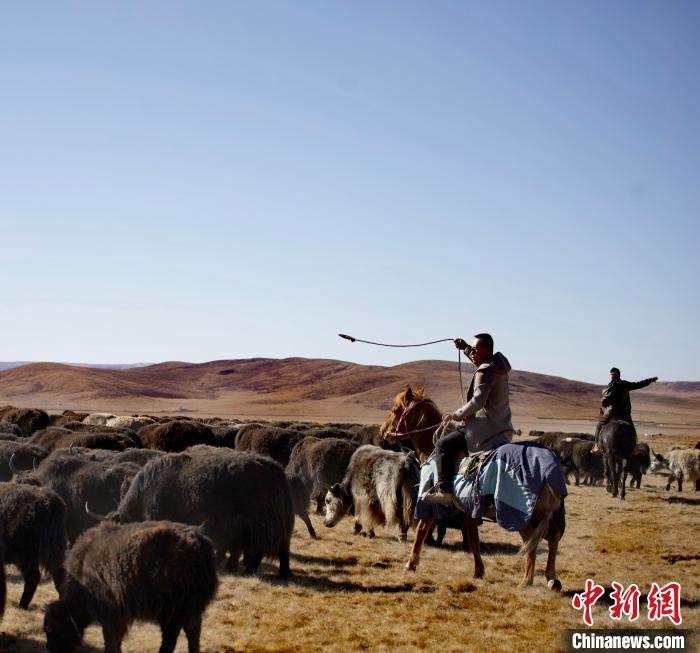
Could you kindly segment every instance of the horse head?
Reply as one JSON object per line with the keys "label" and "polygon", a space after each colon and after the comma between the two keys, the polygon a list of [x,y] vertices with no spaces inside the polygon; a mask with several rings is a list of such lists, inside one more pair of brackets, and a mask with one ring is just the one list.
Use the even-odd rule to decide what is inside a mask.
{"label": "horse head", "polygon": [[385,438],[396,437],[409,431],[419,416],[417,412],[414,410],[418,403],[424,400],[424,388],[418,388],[414,391],[410,385],[395,396],[392,407],[380,428],[380,434]]}
{"label": "horse head", "polygon": [[408,386],[395,396],[393,404],[384,422],[380,428],[380,433],[384,439],[396,442],[410,439],[422,463],[433,450],[432,436],[442,420],[441,413],[433,401],[426,396],[424,388],[414,388]]}

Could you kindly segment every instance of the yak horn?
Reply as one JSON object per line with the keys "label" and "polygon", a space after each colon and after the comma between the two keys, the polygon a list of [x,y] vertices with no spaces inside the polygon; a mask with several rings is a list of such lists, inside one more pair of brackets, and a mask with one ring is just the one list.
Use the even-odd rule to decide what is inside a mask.
{"label": "yak horn", "polygon": [[105,516],[99,515],[90,511],[88,504],[88,502],[86,499],[85,506],[85,510],[88,515],[94,519],[100,522],[104,521],[107,519]]}
{"label": "yak horn", "polygon": [[73,454],[72,450],[73,444],[73,442],[72,441],[69,445],[69,454]]}
{"label": "yak horn", "polygon": [[16,454],[16,452],[11,454],[11,456],[8,462],[8,465],[11,471],[14,475],[18,475],[24,471],[16,468],[13,463],[13,460]]}

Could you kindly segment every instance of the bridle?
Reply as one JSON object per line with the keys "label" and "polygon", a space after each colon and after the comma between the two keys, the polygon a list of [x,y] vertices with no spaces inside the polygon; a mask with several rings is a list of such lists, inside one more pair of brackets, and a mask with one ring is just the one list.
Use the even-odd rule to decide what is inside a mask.
{"label": "bridle", "polygon": [[416,401],[413,401],[407,405],[403,402],[402,405],[403,409],[399,417],[395,427],[396,431],[388,431],[383,433],[383,438],[391,438],[396,440],[400,440],[410,438],[411,435],[427,431],[434,429],[440,425],[442,421],[427,427],[416,429],[401,431],[401,426],[403,422],[407,427],[406,419],[407,415],[419,404],[427,399],[423,398]]}

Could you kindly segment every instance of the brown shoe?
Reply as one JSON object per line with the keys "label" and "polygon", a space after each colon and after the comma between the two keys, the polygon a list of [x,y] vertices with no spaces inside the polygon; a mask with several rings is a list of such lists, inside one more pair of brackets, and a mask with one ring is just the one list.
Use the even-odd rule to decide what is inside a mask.
{"label": "brown shoe", "polygon": [[455,499],[453,493],[446,490],[443,484],[439,483],[425,493],[421,497],[424,502],[429,505],[455,505]]}

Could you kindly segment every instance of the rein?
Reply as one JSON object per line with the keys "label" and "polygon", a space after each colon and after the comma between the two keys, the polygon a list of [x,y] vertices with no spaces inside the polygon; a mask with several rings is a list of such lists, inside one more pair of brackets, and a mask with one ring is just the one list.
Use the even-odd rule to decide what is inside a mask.
{"label": "rein", "polygon": [[[421,399],[418,401],[413,402],[406,407],[404,409],[397,423],[396,431],[388,431],[383,434],[383,437],[391,437],[395,439],[405,439],[414,434],[423,432],[443,426],[442,430],[439,428],[435,433],[440,432],[440,436],[444,432],[444,428],[449,420],[449,418],[445,418],[440,422],[423,428],[404,431],[400,430],[401,425],[404,421],[406,417],[413,408],[425,400],[426,399]],[[433,440],[433,444],[436,440],[434,435]]]}

